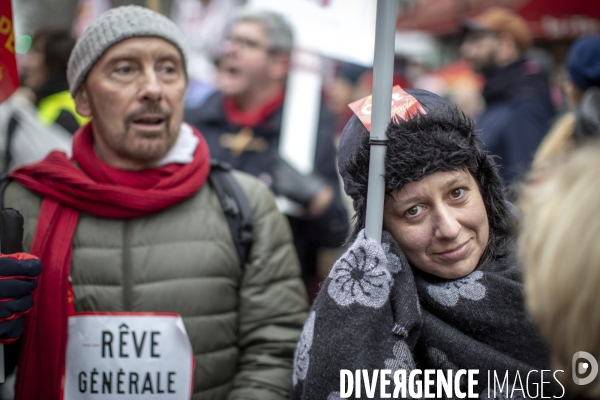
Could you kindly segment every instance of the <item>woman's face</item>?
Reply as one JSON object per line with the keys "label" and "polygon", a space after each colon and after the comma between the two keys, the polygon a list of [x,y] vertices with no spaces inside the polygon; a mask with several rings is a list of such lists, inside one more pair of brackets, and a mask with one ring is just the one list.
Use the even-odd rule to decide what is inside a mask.
{"label": "woman's face", "polygon": [[469,172],[465,170],[438,172],[426,176],[419,181],[407,183],[404,187],[386,197],[384,209],[384,229],[391,233],[411,264],[423,271],[442,278],[455,279],[468,275],[475,269],[486,247],[489,236],[489,224],[485,207],[478,185]]}

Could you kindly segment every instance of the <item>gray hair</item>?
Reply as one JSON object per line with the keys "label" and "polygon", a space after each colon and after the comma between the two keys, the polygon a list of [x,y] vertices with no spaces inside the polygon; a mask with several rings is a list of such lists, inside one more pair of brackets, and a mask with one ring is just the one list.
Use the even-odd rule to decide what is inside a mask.
{"label": "gray hair", "polygon": [[269,11],[254,9],[244,9],[238,13],[232,22],[232,24],[240,22],[254,22],[263,26],[267,34],[270,45],[269,50],[274,53],[285,53],[290,54],[294,46],[294,41],[292,29],[286,20],[279,14]]}

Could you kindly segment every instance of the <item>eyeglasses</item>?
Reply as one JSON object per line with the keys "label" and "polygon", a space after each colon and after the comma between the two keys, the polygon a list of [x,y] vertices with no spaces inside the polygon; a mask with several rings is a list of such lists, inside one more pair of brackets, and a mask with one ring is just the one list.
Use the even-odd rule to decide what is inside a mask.
{"label": "eyeglasses", "polygon": [[471,44],[477,43],[483,39],[490,38],[495,38],[495,39],[499,38],[499,35],[495,32],[483,30],[479,31],[475,31],[467,32],[464,36],[463,42]]}
{"label": "eyeglasses", "polygon": [[248,50],[263,50],[269,52],[273,51],[266,45],[259,42],[255,40],[243,37],[237,36],[231,36],[225,39],[225,44],[234,45],[241,49]]}

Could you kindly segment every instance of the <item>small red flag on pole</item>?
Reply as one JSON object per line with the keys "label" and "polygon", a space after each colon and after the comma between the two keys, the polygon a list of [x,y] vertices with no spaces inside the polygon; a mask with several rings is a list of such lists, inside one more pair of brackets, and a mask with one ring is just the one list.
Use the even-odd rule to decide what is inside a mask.
{"label": "small red flag on pole", "polygon": [[9,97],[10,97],[19,86],[19,82],[15,54],[15,44],[12,17],[12,12],[11,1],[3,1],[0,1],[0,103],[5,101]]}

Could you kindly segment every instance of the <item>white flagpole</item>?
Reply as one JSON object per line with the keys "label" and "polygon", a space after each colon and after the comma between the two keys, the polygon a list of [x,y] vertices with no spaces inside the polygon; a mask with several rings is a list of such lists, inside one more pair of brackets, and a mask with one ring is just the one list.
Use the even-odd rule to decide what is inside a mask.
{"label": "white flagpole", "polygon": [[385,162],[387,139],[386,130],[391,118],[391,103],[394,60],[394,45],[396,22],[396,6],[397,0],[378,0],[377,5],[373,79],[372,114],[370,137],[371,145],[369,171],[369,180],[367,194],[366,226],[365,231],[367,237],[381,242],[383,214],[383,209],[385,194]]}

